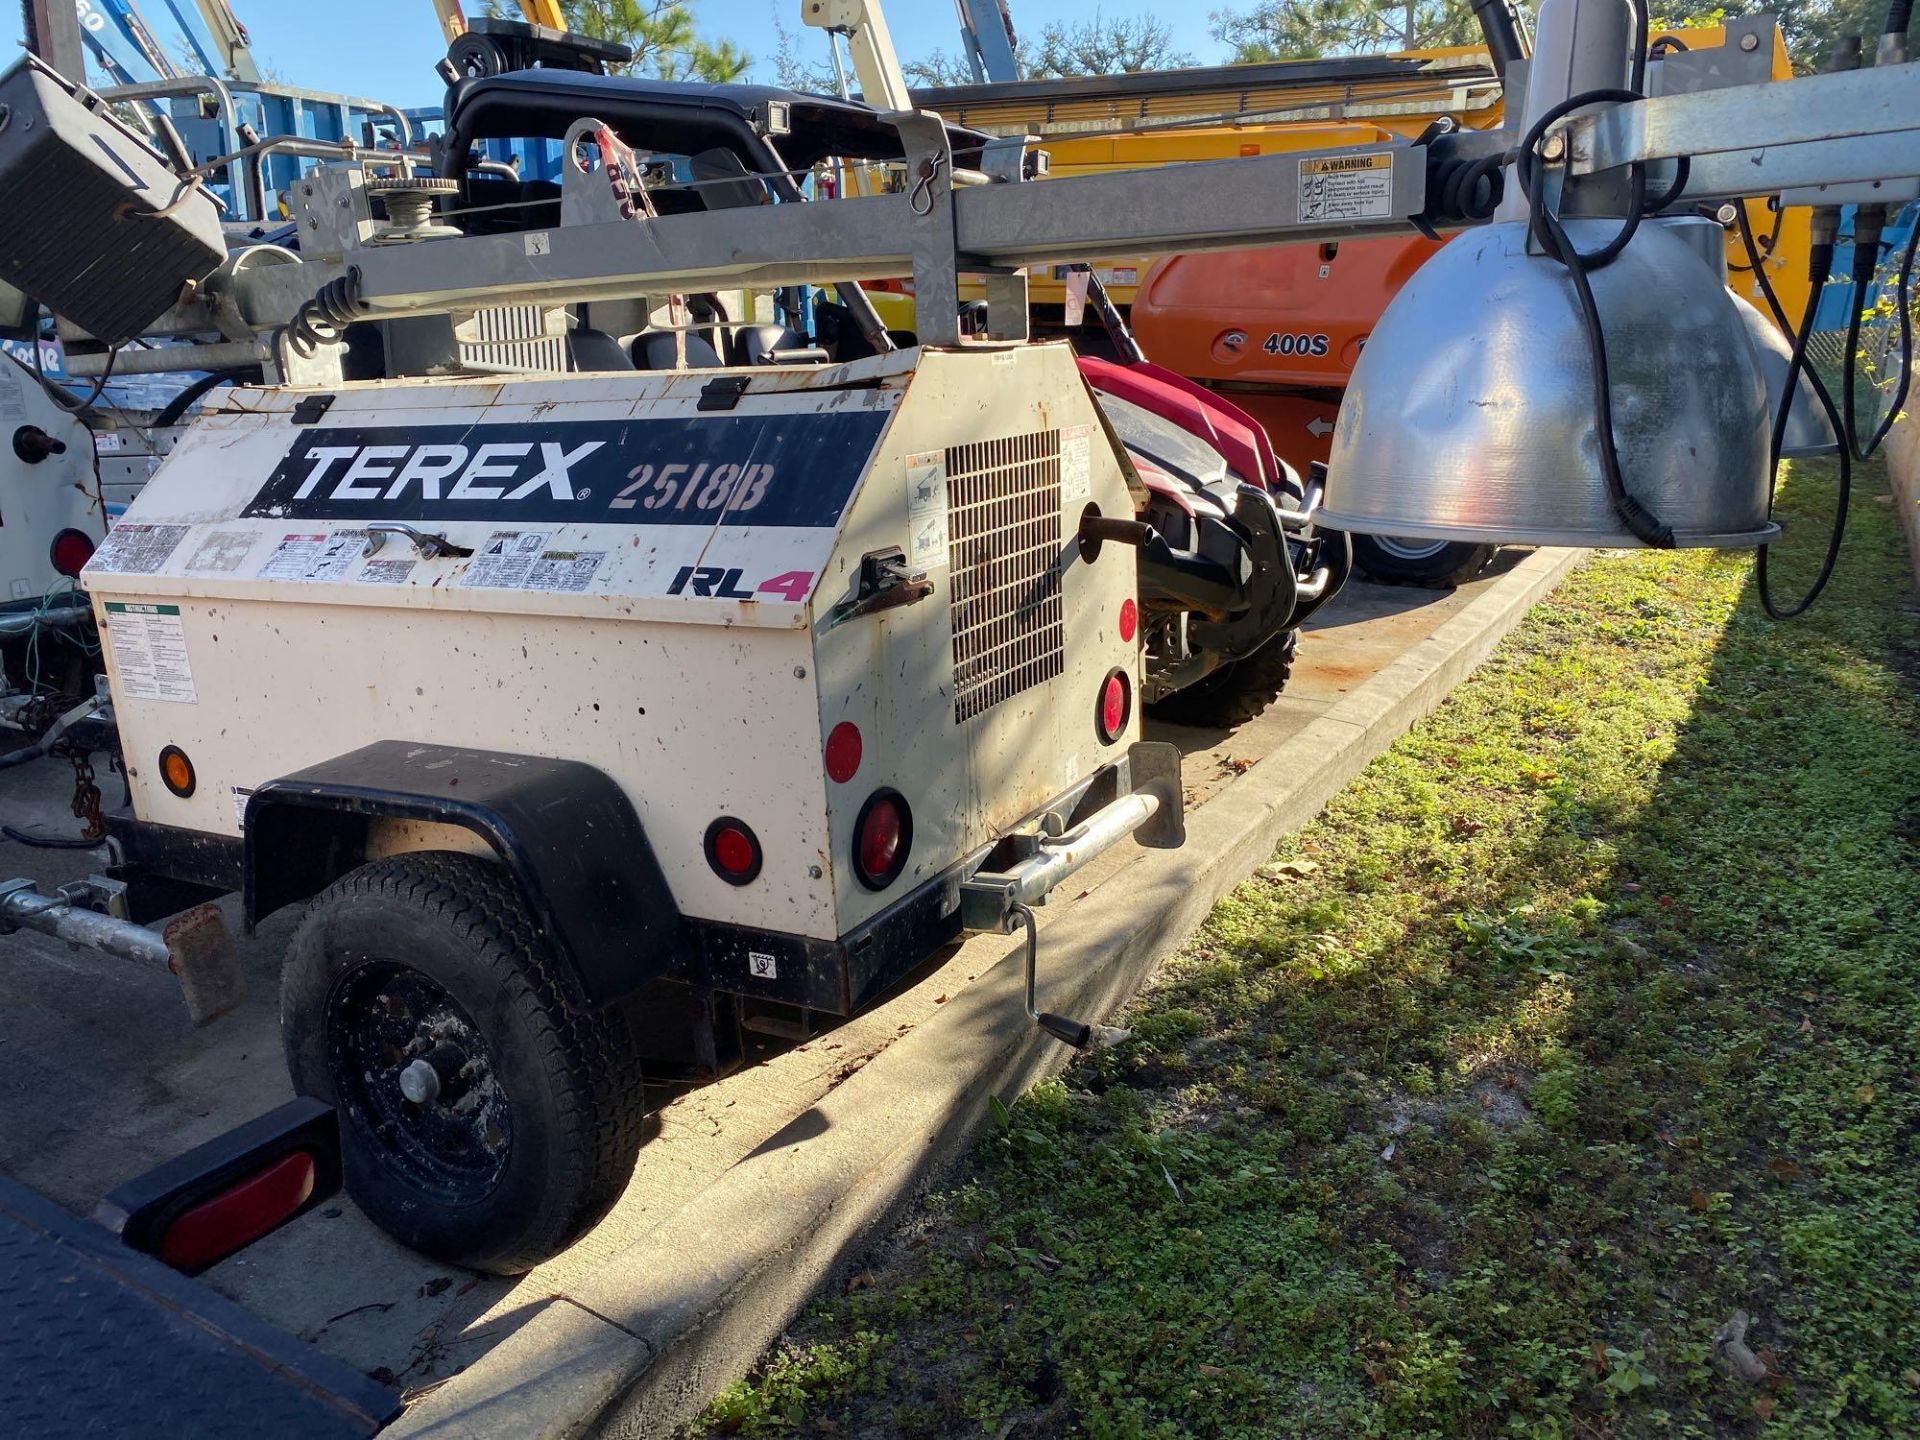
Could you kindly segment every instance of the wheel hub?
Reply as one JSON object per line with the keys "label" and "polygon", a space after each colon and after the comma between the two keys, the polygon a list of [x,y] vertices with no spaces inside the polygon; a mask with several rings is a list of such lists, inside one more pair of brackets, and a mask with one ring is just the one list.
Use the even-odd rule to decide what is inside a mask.
{"label": "wheel hub", "polygon": [[335,997],[329,1016],[330,1052],[343,1110],[380,1151],[383,1160],[450,1199],[466,1203],[491,1190],[504,1173],[512,1144],[508,1104],[482,1036],[464,1011],[443,988],[421,973],[398,965],[364,966]]}

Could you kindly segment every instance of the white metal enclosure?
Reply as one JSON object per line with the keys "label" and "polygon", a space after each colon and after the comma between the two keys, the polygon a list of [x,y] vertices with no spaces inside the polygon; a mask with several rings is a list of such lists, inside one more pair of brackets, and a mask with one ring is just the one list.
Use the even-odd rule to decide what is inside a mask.
{"label": "white metal enclosure", "polygon": [[[379,740],[432,742],[583,761],[609,774],[634,804],[684,915],[825,940],[843,935],[1124,753],[1138,722],[1103,744],[1095,720],[1104,679],[1118,668],[1136,685],[1137,645],[1120,614],[1136,592],[1132,551],[1112,544],[1088,561],[1074,539],[1084,508],[1132,514],[1120,464],[1065,346],[971,346],[963,352],[916,350],[830,368],[370,382],[317,391],[236,390],[217,399],[163,465],[85,572],[100,621],[137,814],[143,821],[232,836],[254,786]],[[906,872],[880,893],[859,884],[848,861],[859,806],[881,786],[899,790],[914,812]],[[933,587],[924,599],[843,619],[867,557],[895,548]],[[751,885],[726,884],[704,859],[701,836],[720,815],[745,820],[764,846],[764,869]],[[845,720],[863,737],[857,772],[836,784],[822,762],[826,736]],[[155,759],[169,745],[191,757],[198,783],[184,798],[161,784]],[[404,535],[368,531],[397,521],[472,549],[472,556],[422,556]],[[445,847],[446,836],[422,833],[386,843]]]}

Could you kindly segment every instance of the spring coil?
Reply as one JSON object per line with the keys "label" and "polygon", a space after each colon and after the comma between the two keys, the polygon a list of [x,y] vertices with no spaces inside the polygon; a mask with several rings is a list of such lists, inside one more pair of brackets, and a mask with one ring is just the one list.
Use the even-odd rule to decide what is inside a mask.
{"label": "spring coil", "polygon": [[371,314],[361,295],[361,272],[356,266],[349,268],[344,275],[322,287],[314,296],[303,304],[287,326],[288,344],[301,357],[311,356],[320,346],[340,343],[351,324],[366,318]]}
{"label": "spring coil", "polygon": [[1505,153],[1441,164],[1433,178],[1438,202],[1429,204],[1429,213],[1438,216],[1444,223],[1455,220],[1479,222],[1491,219],[1505,191],[1503,169],[1510,157]]}

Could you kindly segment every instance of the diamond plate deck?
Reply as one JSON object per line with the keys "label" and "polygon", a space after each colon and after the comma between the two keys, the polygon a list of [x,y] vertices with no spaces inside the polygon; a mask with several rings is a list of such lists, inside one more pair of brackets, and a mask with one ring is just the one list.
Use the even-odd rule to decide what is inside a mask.
{"label": "diamond plate deck", "polygon": [[261,1320],[11,1181],[0,1179],[0,1432],[17,1440],[67,1440],[84,1436],[275,1437],[280,1440],[341,1440],[372,1435],[402,1411],[397,1397],[373,1381],[265,1324]]}

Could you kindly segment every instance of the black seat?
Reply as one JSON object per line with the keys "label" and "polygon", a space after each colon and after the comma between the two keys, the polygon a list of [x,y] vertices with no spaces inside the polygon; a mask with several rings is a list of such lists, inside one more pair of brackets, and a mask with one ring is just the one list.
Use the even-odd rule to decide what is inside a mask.
{"label": "black seat", "polygon": [[462,217],[462,229],[469,235],[517,233],[524,230],[557,228],[561,222],[560,185],[547,181],[514,179],[495,174],[470,172],[465,178],[466,191],[460,203],[469,213]]}
{"label": "black seat", "polygon": [[735,333],[734,342],[739,363],[745,365],[823,363],[830,358],[825,350],[810,344],[803,336],[785,325],[771,323],[740,326]]}
{"label": "black seat", "polygon": [[[676,334],[671,331],[653,331],[638,336],[633,343],[633,360],[635,367],[645,370],[670,371],[676,368]],[[696,333],[686,332],[684,336],[687,368],[722,368],[725,362],[704,337]]]}
{"label": "black seat", "polygon": [[596,329],[581,328],[570,331],[567,337],[567,347],[572,369],[578,371],[632,370],[636,368],[635,361],[614,336]]}

